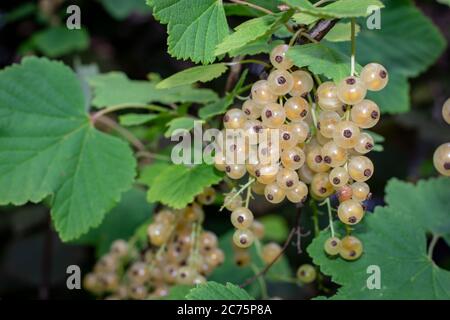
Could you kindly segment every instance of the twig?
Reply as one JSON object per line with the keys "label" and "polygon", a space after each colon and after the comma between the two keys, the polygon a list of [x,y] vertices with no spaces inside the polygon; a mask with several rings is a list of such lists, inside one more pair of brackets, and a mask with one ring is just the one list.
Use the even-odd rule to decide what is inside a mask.
{"label": "twig", "polygon": [[230,0],[230,2],[231,2],[247,6],[259,11],[263,12],[267,14],[272,14],[274,13],[270,10],[262,7],[255,4],[251,3],[241,0]]}
{"label": "twig", "polygon": [[295,224],[292,228],[279,254],[268,264],[259,272],[253,276],[249,278],[243,283],[239,287],[243,288],[249,285],[254,282],[254,281],[260,277],[265,275],[270,269],[279,259],[287,249],[289,246],[294,236],[298,231],[300,227],[299,224],[302,210],[302,204],[297,207],[296,219],[295,220]]}
{"label": "twig", "polygon": [[328,216],[329,220],[329,225],[331,232],[331,237],[333,237],[335,236],[335,232],[334,230],[332,214],[331,207],[330,199],[329,197],[321,203],[320,202],[319,206],[327,205]]}
{"label": "twig", "polygon": [[134,105],[126,104],[119,104],[121,105],[117,105],[102,109],[100,111],[96,112],[91,115],[91,120],[93,124],[100,118],[105,115],[113,112],[128,109],[143,109],[151,111],[162,112],[166,112],[170,111],[165,108],[156,105],[138,104],[132,104]]}
{"label": "twig", "polygon": [[[321,20],[317,22],[315,26],[309,31],[307,33],[309,37],[314,39],[317,41],[321,41],[326,35],[335,25],[339,20],[340,19],[333,19],[329,20]],[[305,42],[302,37],[297,39],[297,44],[304,44]]]}
{"label": "twig", "polygon": [[102,117],[97,118],[98,122],[103,124],[118,132],[121,135],[128,141],[139,151],[145,151],[146,149],[144,144],[129,131],[119,125],[113,120],[107,117]]}
{"label": "twig", "polygon": [[432,239],[429,245],[428,252],[428,254],[427,255],[430,260],[432,260],[433,254],[434,249],[440,237],[439,235],[433,235]]}
{"label": "twig", "polygon": [[355,18],[352,18],[351,23],[351,76],[353,76],[355,75],[356,57],[356,43],[355,39],[356,35],[356,25]]}
{"label": "twig", "polygon": [[241,64],[243,57],[244,56],[236,56],[229,65],[231,66],[230,71],[230,72],[226,81],[225,89],[225,93],[230,92],[238,80],[240,72],[241,72],[242,68],[242,64]]}

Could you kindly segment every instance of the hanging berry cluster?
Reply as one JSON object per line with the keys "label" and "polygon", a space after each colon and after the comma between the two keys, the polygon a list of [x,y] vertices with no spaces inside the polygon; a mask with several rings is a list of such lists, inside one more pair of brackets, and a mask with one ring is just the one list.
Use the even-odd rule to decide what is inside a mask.
{"label": "hanging berry cluster", "polygon": [[[447,142],[438,147],[435,152],[433,158],[433,162],[436,169],[439,173],[445,176],[450,176],[450,142]],[[442,110],[442,114],[444,121],[448,124],[450,124],[450,97],[444,104]]]}
{"label": "hanging berry cluster", "polygon": [[[245,137],[244,145],[228,144],[216,153],[215,162],[216,168],[224,172],[232,179],[242,179],[248,171],[250,176],[251,190],[258,194],[264,194],[269,203],[281,203],[286,198],[293,203],[303,203],[309,194],[314,199],[325,199],[336,192],[340,202],[337,212],[339,218],[345,225],[354,225],[360,222],[364,215],[363,201],[367,200],[370,195],[370,189],[366,182],[375,173],[372,161],[365,155],[373,149],[374,141],[371,135],[364,131],[376,125],[380,118],[380,110],[376,103],[366,98],[367,91],[380,91],[387,85],[389,76],[385,68],[379,64],[372,63],[365,66],[359,76],[351,75],[338,83],[328,82],[322,83],[319,77],[300,69],[296,70],[293,63],[287,56],[288,45],[279,45],[270,53],[270,60],[274,68],[266,80],[260,80],[253,84],[250,98],[244,102],[241,109],[235,108],[228,110],[223,119],[226,140],[236,135],[235,130]],[[225,206],[232,211],[231,222],[237,228],[233,242],[239,247],[244,248],[251,245],[254,237],[251,228],[253,220],[253,213],[246,207],[230,205],[239,195],[225,197]],[[325,249],[330,254],[339,254],[345,259],[352,260],[358,258],[362,251],[362,244],[358,239],[349,235],[341,241],[335,237],[327,242]],[[244,156],[246,162],[240,163],[234,161],[239,156]],[[271,132],[269,139],[260,139],[263,133]],[[251,157],[255,153],[257,157]]]}
{"label": "hanging berry cluster", "polygon": [[204,214],[201,204],[212,204],[215,196],[214,189],[209,188],[197,198],[198,203],[193,203],[183,210],[177,210],[163,209],[154,216],[154,220],[147,228],[148,240],[147,248],[139,251],[133,246],[122,240],[117,240],[112,244],[109,252],[100,258],[95,265],[92,273],[87,274],[84,280],[84,287],[96,295],[108,299],[157,299],[167,295],[171,286],[178,284],[190,285],[204,283],[208,275],[224,261],[224,252],[218,248],[218,238],[213,232],[201,230]]}

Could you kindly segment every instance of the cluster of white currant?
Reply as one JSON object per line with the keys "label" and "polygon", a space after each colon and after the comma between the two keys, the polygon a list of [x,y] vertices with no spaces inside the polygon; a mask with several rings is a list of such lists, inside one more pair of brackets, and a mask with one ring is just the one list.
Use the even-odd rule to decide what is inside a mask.
{"label": "cluster of white currant", "polygon": [[[445,176],[450,176],[450,142],[447,142],[438,147],[435,152],[433,158],[433,162],[436,169],[439,173]],[[442,114],[443,118],[447,124],[450,124],[450,97],[444,104],[442,110]]]}
{"label": "cluster of white currant", "polygon": [[[370,159],[365,156],[374,146],[374,141],[371,135],[363,130],[375,126],[380,118],[380,110],[376,103],[365,98],[367,91],[380,91],[387,85],[389,76],[385,68],[379,64],[373,63],[366,65],[361,72],[360,77],[352,76],[346,78],[337,84],[330,82],[321,83],[317,76],[317,88],[312,76],[304,70],[293,70],[293,63],[286,55],[289,45],[279,45],[271,52],[270,59],[274,69],[269,75],[267,80],[256,81],[251,90],[251,98],[243,104],[242,109],[235,108],[228,110],[223,119],[225,129],[240,129],[248,140],[243,146],[226,149],[227,154],[217,153],[215,160],[216,168],[225,172],[231,179],[241,179],[247,172],[256,180],[251,189],[258,194],[264,194],[267,201],[278,204],[286,198],[295,204],[305,200],[308,194],[317,199],[324,199],[337,192],[344,195],[338,209],[339,220],[349,225],[357,224],[365,214],[362,204],[369,196],[370,190],[366,182],[373,175],[374,167]],[[242,246],[248,246],[252,237],[249,227],[253,219],[251,212],[245,207],[232,208],[231,221],[237,229],[235,244]],[[277,130],[276,139],[259,139],[261,131],[265,133],[271,131]],[[229,161],[239,155],[244,156],[247,161],[243,164]],[[259,158],[250,160],[250,156],[255,149]],[[265,156],[269,155],[271,160],[276,156],[276,161],[267,162]],[[313,89],[316,94],[311,96]]]}
{"label": "cluster of white currant", "polygon": [[[113,243],[109,252],[105,255],[95,264],[93,272],[88,274],[84,279],[84,287],[96,295],[111,299],[157,299],[167,295],[171,286],[177,284],[191,285],[205,282],[208,275],[224,261],[224,252],[218,248],[218,239],[214,233],[207,231],[202,231],[200,227],[204,214],[201,205],[194,203],[182,210],[174,210],[164,209],[155,215],[154,222],[150,224],[147,231],[150,245],[141,252],[137,252],[135,248],[130,247],[126,241],[118,240]],[[209,189],[198,197],[197,201],[205,201],[208,205],[214,196]]]}

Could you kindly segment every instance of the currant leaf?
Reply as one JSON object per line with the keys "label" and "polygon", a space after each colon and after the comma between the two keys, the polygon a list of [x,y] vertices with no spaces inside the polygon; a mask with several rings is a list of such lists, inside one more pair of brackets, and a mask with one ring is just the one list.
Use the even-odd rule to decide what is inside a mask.
{"label": "currant leaf", "polygon": [[85,102],[80,83],[74,73],[61,63],[37,58],[27,58],[20,64],[7,68],[0,72],[0,124],[2,128],[0,164],[0,186],[3,191],[0,196],[0,203],[21,205],[29,201],[36,203],[42,201],[46,196],[51,196],[51,213],[55,227],[63,241],[73,240],[100,224],[108,211],[113,208],[120,198],[122,193],[130,188],[134,179],[136,163],[129,146],[123,141],[98,131],[93,127],[85,111]]}
{"label": "currant leaf", "polygon": [[146,5],[145,1],[141,0],[129,0],[125,1],[121,0],[100,0],[104,7],[109,13],[113,17],[118,20],[123,20],[129,16],[133,13],[150,14],[151,12],[150,8]]}
{"label": "currant leaf", "polygon": [[60,57],[75,52],[79,52],[88,48],[89,44],[89,35],[86,29],[74,30],[70,30],[65,27],[52,27],[34,34],[30,41],[30,45],[46,56],[53,58]]}
{"label": "currant leaf", "polygon": [[307,0],[286,0],[285,2],[290,5],[298,9],[302,12],[329,18],[347,18],[366,17],[372,12],[368,11],[368,7],[374,7],[383,8],[384,6],[382,2],[378,0],[341,0],[335,1],[327,5],[321,7],[317,7]]}
{"label": "currant leaf", "polygon": [[245,290],[231,283],[224,285],[211,281],[205,283],[200,285],[193,289],[187,294],[186,299],[189,300],[255,300]]}

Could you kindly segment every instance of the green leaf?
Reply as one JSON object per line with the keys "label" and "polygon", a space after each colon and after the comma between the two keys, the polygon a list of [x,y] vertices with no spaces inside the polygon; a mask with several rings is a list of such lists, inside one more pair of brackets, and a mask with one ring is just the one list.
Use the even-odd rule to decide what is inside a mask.
{"label": "green leaf", "polygon": [[138,13],[148,14],[151,13],[149,6],[147,6],[144,0],[129,0],[125,1],[121,0],[100,0],[104,7],[109,13],[113,17],[116,19],[121,20],[125,19],[133,13],[137,12]]}
{"label": "green leaf", "polygon": [[270,42],[270,38],[266,38],[262,37],[264,38],[259,39],[248,44],[240,48],[234,50],[230,50],[228,53],[230,57],[235,57],[241,55],[254,55],[262,53],[270,53],[275,46],[285,43],[281,40],[277,40]]}
{"label": "green leaf", "polygon": [[62,26],[60,27],[52,27],[36,33],[31,39],[31,46],[33,47],[45,55],[52,58],[59,57],[75,52],[83,51],[89,47],[89,35],[85,29],[75,30],[70,30]]}
{"label": "green leaf", "polygon": [[192,286],[184,285],[177,285],[170,287],[168,295],[162,298],[162,300],[185,300],[186,295],[188,295],[190,291],[193,287]]}
{"label": "green leaf", "polygon": [[[351,41],[351,23],[337,23],[330,31],[325,37],[325,40],[333,42],[342,42]],[[355,35],[357,36],[361,29],[359,25],[356,24],[355,29]]]}
{"label": "green leaf", "polygon": [[119,121],[122,126],[135,126],[144,124],[153,120],[159,117],[159,114],[137,114],[131,113],[129,114],[122,115],[119,117]]}
{"label": "green leaf", "polygon": [[0,139],[0,187],[2,191],[0,197],[0,204],[8,204],[21,205],[29,201],[36,203],[41,201],[46,197],[52,195],[52,208],[51,213],[55,227],[64,242],[75,239],[101,223],[105,215],[119,200],[122,193],[130,188],[134,179],[136,163],[129,146],[123,141],[100,132],[93,127],[85,111],[85,102],[80,82],[72,71],[61,63],[37,58],[27,58],[19,65],[15,65],[0,72],[0,125],[2,132]]}
{"label": "green leaf", "polygon": [[94,90],[94,98],[92,102],[93,106],[100,108],[124,104],[131,105],[137,105],[146,104],[154,102],[160,102],[165,104],[191,102],[205,103],[213,101],[217,99],[217,95],[213,91],[206,89],[198,89],[188,86],[184,86],[168,89],[157,89],[155,82],[129,80],[125,74],[120,72],[109,72],[111,73],[102,74],[91,78],[89,82]]}
{"label": "green leaf", "polygon": [[286,3],[298,9],[303,12],[324,17],[337,18],[346,18],[367,17],[371,12],[368,11],[368,8],[372,6],[376,6],[382,9],[384,6],[382,2],[377,0],[341,0],[335,1],[325,6],[316,7],[310,2],[306,0],[285,0]]}
{"label": "green leaf", "polygon": [[[320,74],[337,82],[350,75],[350,58],[341,52],[322,43],[313,43],[304,45],[292,47],[288,52],[288,56],[292,59],[297,67],[308,67],[313,73]],[[361,70],[361,66],[357,65],[357,70]]]}
{"label": "green leaf", "polygon": [[114,240],[121,239],[128,240],[134,233],[138,227],[151,217],[154,208],[154,204],[149,204],[146,200],[146,195],[144,191],[137,189],[132,189],[123,195],[122,199],[119,203],[106,217],[99,227],[93,229],[76,241],[76,243],[94,245],[97,249],[97,255],[100,256],[106,253],[109,249],[111,244]]}
{"label": "green leaf", "polygon": [[227,65],[223,63],[219,63],[210,65],[191,67],[193,68],[186,69],[171,76],[158,83],[157,88],[160,89],[164,89],[171,88],[183,85],[191,84],[197,82],[207,82],[219,77],[228,69]]}
{"label": "green leaf", "polygon": [[424,230],[437,235],[446,236],[450,236],[450,198],[448,192],[450,189],[450,179],[447,177],[432,179],[426,181],[422,180],[415,185],[395,179],[391,179],[386,189],[386,201],[390,209],[400,212],[405,215],[411,220],[417,222]]}
{"label": "green leaf", "polygon": [[292,17],[297,24],[308,25],[309,25],[316,22],[321,19],[321,17],[316,15],[314,15],[307,13],[301,12],[293,15],[293,17]]}
{"label": "green leaf", "polygon": [[436,0],[440,3],[445,4],[449,6],[450,6],[450,0]]}
{"label": "green leaf", "polygon": [[190,59],[195,62],[211,63],[215,60],[214,51],[216,47],[225,37],[229,31],[222,0],[196,0],[194,6],[191,0],[154,0],[153,5],[154,15],[161,23],[168,24],[168,50],[171,55],[179,59]]}
{"label": "green leaf", "polygon": [[169,138],[175,130],[182,129],[184,129],[188,131],[192,130],[194,127],[196,122],[204,123],[202,122],[204,121],[195,118],[189,117],[180,117],[174,119],[167,123],[168,128],[165,133],[164,136],[167,138]]}
{"label": "green leaf", "polygon": [[150,188],[147,195],[147,199],[151,202],[160,202],[176,209],[180,209],[185,207],[194,200],[195,196],[199,194],[207,187],[217,183],[222,180],[222,175],[212,166],[202,164],[190,168],[182,165],[172,165],[161,172],[154,181],[154,183]]}
{"label": "green leaf", "polygon": [[217,101],[207,105],[199,110],[199,117],[205,120],[217,115],[225,113],[229,106],[233,103],[234,99],[243,85],[246,79],[248,72],[247,68],[241,75],[232,92],[229,93],[224,97]]}
{"label": "green leaf", "polygon": [[[324,242],[330,235],[329,230],[322,231],[307,249],[314,262],[325,275],[329,275],[335,283],[342,286],[332,299],[384,299],[388,300],[399,299],[450,299],[450,272],[439,268],[427,255],[426,236],[420,225],[410,219],[402,213],[388,207],[378,207],[373,214],[368,214],[353,233],[361,240],[364,246],[364,253],[358,260],[351,262],[338,258],[332,259],[325,254],[323,248]],[[367,271],[369,266],[379,266],[381,274],[381,289],[368,290],[367,283],[371,274]],[[433,212],[430,210],[421,213],[432,219]],[[413,197],[409,196],[403,200],[408,202]],[[338,230],[342,234],[346,234],[343,228]],[[449,206],[446,212],[450,212]]]}
{"label": "green leaf", "polygon": [[410,86],[407,78],[403,76],[396,73],[391,73],[389,77],[389,82],[387,86],[380,92],[369,92],[367,97],[377,103],[383,113],[395,114],[407,112],[409,110],[410,102]]}
{"label": "green leaf", "polygon": [[192,289],[186,297],[189,300],[254,300],[245,290],[233,284],[229,283],[225,285],[220,284],[216,282],[210,281],[203,284],[197,286],[196,288]]}
{"label": "green leaf", "polygon": [[217,47],[215,51],[215,56],[221,55],[233,50],[239,49],[252,42],[260,38],[265,37],[273,32],[276,27],[285,22],[292,16],[292,10],[287,12],[278,14],[268,15],[246,21],[235,28],[235,32],[227,36]]}
{"label": "green leaf", "polygon": [[287,238],[289,231],[288,225],[283,217],[275,215],[267,215],[258,220],[264,225],[265,232],[264,239],[269,240],[275,241],[282,242]]}
{"label": "green leaf", "polygon": [[172,165],[168,162],[160,161],[162,162],[151,163],[153,164],[144,167],[138,179],[139,182],[146,185],[150,187],[154,182],[155,179],[167,168],[171,166]]}
{"label": "green leaf", "polygon": [[416,8],[413,2],[409,0],[387,0],[385,8],[382,13],[382,24],[380,30],[362,30],[358,37],[357,52],[358,61],[365,64],[371,62],[378,62],[384,65],[388,69],[391,74],[395,73],[403,75],[407,77],[415,77],[429,68],[442,54],[446,46],[446,41],[440,32],[434,25],[431,20],[424,15],[420,10]]}

